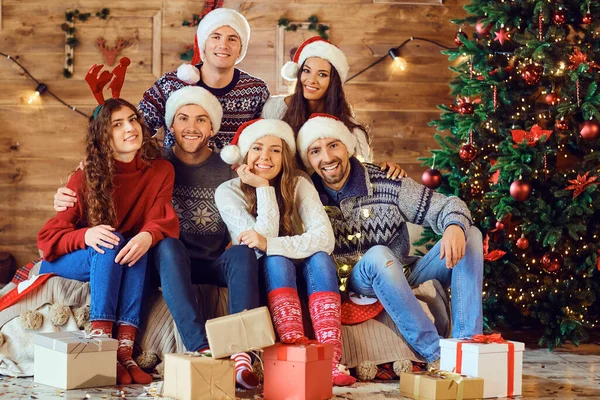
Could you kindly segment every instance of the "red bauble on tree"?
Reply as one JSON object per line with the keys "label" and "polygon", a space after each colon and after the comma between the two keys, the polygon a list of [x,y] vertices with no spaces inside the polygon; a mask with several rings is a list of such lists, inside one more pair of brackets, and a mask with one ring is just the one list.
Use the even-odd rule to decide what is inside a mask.
{"label": "red bauble on tree", "polygon": [[565,10],[561,9],[558,9],[553,15],[553,20],[555,24],[560,25],[564,24],[566,21],[566,14]]}
{"label": "red bauble on tree", "polygon": [[461,145],[459,152],[459,157],[463,160],[469,162],[473,161],[476,158],[477,152],[476,148],[470,144],[466,144],[462,146]]}
{"label": "red bauble on tree", "polygon": [[428,169],[423,173],[421,178],[423,184],[427,187],[431,189],[437,189],[441,185],[442,181],[442,175],[439,170],[435,169]]}
{"label": "red bauble on tree", "polygon": [[481,19],[479,19],[476,24],[475,28],[477,33],[481,36],[487,36],[490,34],[492,26],[491,24],[484,24]]}
{"label": "red bauble on tree", "polygon": [[565,131],[569,129],[569,124],[568,120],[561,119],[555,121],[555,128],[561,131]]}
{"label": "red bauble on tree", "polygon": [[522,78],[524,79],[527,84],[532,85],[537,84],[540,80],[543,70],[542,66],[531,64],[524,67],[521,73]]}
{"label": "red bauble on tree", "polygon": [[583,123],[580,127],[580,134],[582,138],[588,141],[594,140],[599,137],[600,129],[600,123],[594,120],[590,120]]}
{"label": "red bauble on tree", "polygon": [[468,35],[460,30],[456,33],[454,40],[454,41],[457,46],[460,46],[464,43],[462,42],[468,39]]}
{"label": "red bauble on tree", "polygon": [[559,103],[560,100],[558,95],[556,93],[552,92],[546,95],[545,100],[547,104],[553,106]]}
{"label": "red bauble on tree", "polygon": [[523,236],[516,241],[516,245],[519,249],[524,250],[528,248],[529,247],[529,243],[528,239]]}
{"label": "red bauble on tree", "polygon": [[521,202],[527,200],[531,194],[532,190],[531,184],[524,180],[520,179],[513,182],[510,187],[510,195],[516,200]]}
{"label": "red bauble on tree", "polygon": [[549,272],[554,272],[561,268],[563,261],[562,256],[557,252],[552,251],[546,253],[542,258],[541,262],[544,269]]}
{"label": "red bauble on tree", "polygon": [[582,21],[583,24],[591,24],[593,22],[593,18],[591,13],[589,12],[583,16]]}
{"label": "red bauble on tree", "polygon": [[501,221],[497,221],[495,225],[496,229],[499,230],[504,230],[505,226],[505,224]]}

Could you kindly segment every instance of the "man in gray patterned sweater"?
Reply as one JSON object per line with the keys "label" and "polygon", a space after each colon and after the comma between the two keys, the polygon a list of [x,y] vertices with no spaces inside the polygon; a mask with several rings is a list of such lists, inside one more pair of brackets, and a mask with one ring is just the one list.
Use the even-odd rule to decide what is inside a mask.
{"label": "man in gray patterned sweater", "polygon": [[[433,323],[426,315],[411,291],[411,287],[435,278],[445,287],[451,287],[452,317],[452,336],[458,338],[482,333],[482,298],[483,250],[481,232],[474,226],[467,205],[457,197],[447,197],[423,186],[408,178],[403,178],[398,181],[387,179],[381,169],[374,165],[361,163],[352,156],[356,146],[355,139],[345,125],[331,115],[314,114],[299,131],[297,148],[304,164],[309,171],[332,223],[336,238],[336,244],[333,255],[339,265],[353,266],[345,283],[348,290],[362,296],[376,296],[410,345],[430,363],[437,366],[440,357],[439,336]],[[444,237],[422,258],[409,256],[410,242],[406,222],[427,226]]]}

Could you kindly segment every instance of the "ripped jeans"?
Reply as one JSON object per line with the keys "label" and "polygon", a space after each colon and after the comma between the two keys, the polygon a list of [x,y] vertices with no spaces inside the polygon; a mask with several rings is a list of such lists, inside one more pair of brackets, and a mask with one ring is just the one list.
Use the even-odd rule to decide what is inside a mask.
{"label": "ripped jeans", "polygon": [[407,279],[404,273],[402,265],[388,247],[379,245],[368,250],[354,267],[348,281],[348,289],[357,293],[370,296],[376,295],[408,343],[429,362],[437,360],[440,356],[439,335],[433,323],[427,316],[410,288],[432,279],[438,280],[444,288],[451,287],[452,325],[452,337],[460,338],[482,333],[482,297],[483,257],[482,234],[475,226],[467,230],[465,255],[453,269],[446,268],[445,260],[440,260],[440,241],[435,245],[426,255],[414,264]]}

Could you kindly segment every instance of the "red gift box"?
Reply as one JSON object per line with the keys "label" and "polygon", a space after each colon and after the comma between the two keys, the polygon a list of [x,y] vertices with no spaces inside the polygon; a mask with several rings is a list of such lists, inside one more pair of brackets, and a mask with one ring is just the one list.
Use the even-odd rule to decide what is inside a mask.
{"label": "red gift box", "polygon": [[263,395],[265,400],[323,400],[333,398],[332,383],[332,368],[333,346],[328,344],[290,345],[278,343],[264,349],[264,391]]}

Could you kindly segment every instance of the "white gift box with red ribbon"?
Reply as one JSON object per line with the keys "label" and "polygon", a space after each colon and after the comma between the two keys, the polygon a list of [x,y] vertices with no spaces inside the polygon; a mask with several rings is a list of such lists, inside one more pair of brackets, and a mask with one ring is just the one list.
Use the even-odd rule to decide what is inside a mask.
{"label": "white gift box with red ribbon", "polygon": [[520,342],[507,341],[497,334],[491,335],[476,335],[471,339],[440,339],[441,352],[440,369],[454,372],[471,377],[484,378],[484,398],[496,397],[519,396],[522,392],[522,367],[524,344]]}

